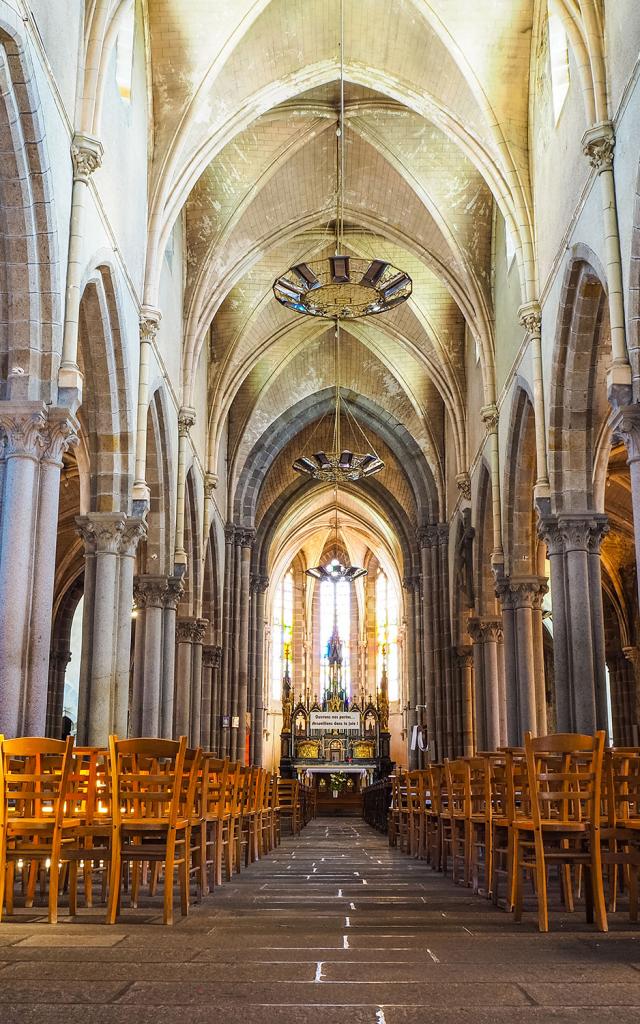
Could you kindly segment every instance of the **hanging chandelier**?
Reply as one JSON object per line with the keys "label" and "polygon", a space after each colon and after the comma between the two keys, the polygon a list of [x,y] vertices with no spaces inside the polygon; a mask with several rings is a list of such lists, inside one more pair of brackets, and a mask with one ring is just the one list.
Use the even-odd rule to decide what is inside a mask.
{"label": "hanging chandelier", "polygon": [[[334,420],[331,451],[319,451],[310,456],[306,455],[300,457],[292,464],[295,470],[321,482],[355,481],[371,476],[384,468],[384,463],[374,450],[364,431],[360,426],[341,393],[340,380],[340,325],[338,320],[335,325],[334,342],[334,367],[335,379]],[[343,445],[342,428],[342,415],[343,411],[355,437],[358,431],[362,438],[364,451],[356,452]]]}
{"label": "hanging chandelier", "polygon": [[301,314],[332,319],[355,319],[387,311],[407,300],[412,293],[412,281],[409,275],[384,259],[376,258],[371,260],[346,255],[344,251],[344,189],[346,164],[344,118],[344,0],[340,2],[340,109],[336,135],[336,185],[335,254],[329,258],[298,263],[277,278],[273,285],[274,297],[283,305]]}
{"label": "hanging chandelier", "polygon": [[369,573],[365,568],[351,565],[344,565],[338,557],[338,486],[336,481],[334,492],[334,498],[335,514],[333,527],[334,531],[334,539],[333,548],[334,556],[328,564],[312,567],[306,570],[306,575],[318,580],[336,583],[343,581],[351,583]]}

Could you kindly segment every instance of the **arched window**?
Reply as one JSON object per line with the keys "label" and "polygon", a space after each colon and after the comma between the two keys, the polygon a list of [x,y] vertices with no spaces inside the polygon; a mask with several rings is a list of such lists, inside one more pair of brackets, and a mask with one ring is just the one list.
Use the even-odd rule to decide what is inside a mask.
{"label": "arched window", "polygon": [[557,124],[561,112],[569,89],[570,80],[569,73],[569,57],[567,36],[561,18],[549,10],[548,24],[550,69],[554,123]]}
{"label": "arched window", "polygon": [[131,100],[132,73],[133,67],[133,53],[135,29],[135,0],[131,0],[122,19],[116,42],[116,66],[115,71],[116,83],[120,97],[126,104],[130,104]]}
{"label": "arched window", "polygon": [[399,684],[398,628],[399,622],[399,612],[396,591],[381,568],[377,573],[375,588],[376,643],[376,678],[378,686],[382,677],[385,660],[386,664],[388,687],[388,697],[390,701],[397,701],[400,697]]}
{"label": "arched window", "polygon": [[320,689],[322,694],[329,687],[329,671],[328,648],[335,624],[337,623],[339,636],[342,641],[342,685],[347,694],[350,695],[350,650],[351,628],[351,585],[344,580],[336,583],[326,580],[320,583]]}
{"label": "arched window", "polygon": [[275,593],[272,621],[271,672],[272,696],[275,701],[280,700],[282,696],[282,680],[288,666],[290,676],[292,672],[292,651],[294,608],[294,596],[293,571],[291,568],[282,579]]}

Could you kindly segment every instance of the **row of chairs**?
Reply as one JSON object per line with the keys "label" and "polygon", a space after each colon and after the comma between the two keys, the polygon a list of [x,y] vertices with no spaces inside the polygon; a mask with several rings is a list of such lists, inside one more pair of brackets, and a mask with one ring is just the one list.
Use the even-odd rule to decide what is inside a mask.
{"label": "row of chairs", "polygon": [[601,931],[608,931],[607,912],[615,912],[619,895],[627,893],[630,919],[638,920],[638,869],[640,865],[640,748],[605,748],[605,733],[600,731],[593,736],[566,733],[537,738],[527,733],[524,748],[504,748],[429,766],[421,771],[398,772],[391,780],[391,803],[388,815],[389,842],[407,854],[427,861],[434,869],[451,874],[453,880],[487,896],[522,920],[525,878],[530,877],[537,902],[539,931],[548,931],[548,889],[551,868],[555,868],[564,907],[572,912],[576,900],[584,895],[586,916]]}
{"label": "row of chairs", "polygon": [[16,890],[22,894],[25,907],[33,907],[37,886],[44,897],[48,886],[48,919],[57,922],[60,888],[68,889],[70,915],[77,912],[80,877],[85,906],[92,906],[96,878],[108,923],[116,922],[124,892],[129,892],[131,905],[137,907],[142,884],[155,896],[160,879],[164,879],[163,922],[173,922],[174,877],[178,877],[181,914],[186,915],[192,890],[199,900],[242,869],[274,849],[280,843],[280,794],[278,777],[259,767],[248,767],[187,747],[186,736],[177,741],[150,738],[123,740],[111,736],[108,748],[75,747],[71,736],[66,742],[40,738],[0,739],[0,913],[13,914]]}

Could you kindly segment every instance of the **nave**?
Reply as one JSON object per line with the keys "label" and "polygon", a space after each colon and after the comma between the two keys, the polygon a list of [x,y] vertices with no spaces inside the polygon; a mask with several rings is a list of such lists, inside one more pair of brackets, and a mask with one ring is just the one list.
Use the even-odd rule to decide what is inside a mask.
{"label": "nave", "polygon": [[169,929],[157,928],[160,903],[148,902],[109,931],[86,910],[86,924],[66,923],[54,930],[32,911],[0,932],[0,996],[3,1024],[24,1024],[28,1021],[105,1024],[205,1024],[214,1020],[219,1024],[286,1024],[494,1024],[546,1022],[593,1024],[636,1024],[640,1010],[640,939],[624,920],[616,921],[609,935],[596,935],[579,914],[554,916],[554,932],[539,936],[533,914],[520,923],[432,870],[390,848],[386,838],[355,819],[319,818],[226,886]]}

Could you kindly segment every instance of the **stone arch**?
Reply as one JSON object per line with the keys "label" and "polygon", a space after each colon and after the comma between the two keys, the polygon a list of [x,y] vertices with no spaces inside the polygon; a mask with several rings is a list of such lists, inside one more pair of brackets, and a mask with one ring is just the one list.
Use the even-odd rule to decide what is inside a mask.
{"label": "stone arch", "polygon": [[576,245],[565,275],[553,356],[549,440],[549,458],[552,510],[559,513],[595,509],[593,473],[599,431],[609,412],[605,379],[611,356],[605,277],[594,254],[586,246]]}
{"label": "stone arch", "polygon": [[61,307],[57,236],[53,211],[53,194],[42,114],[33,70],[28,52],[20,38],[10,33],[0,21],[0,398],[56,400],[55,385],[59,365],[61,341]]}
{"label": "stone arch", "polygon": [[531,398],[520,384],[515,391],[512,403],[505,473],[504,500],[505,546],[505,567],[508,575],[534,575],[537,571],[537,544],[534,499],[534,488],[536,476],[535,416]]}
{"label": "stone arch", "polygon": [[133,442],[133,418],[125,349],[121,335],[121,320],[113,274],[110,267],[101,264],[86,279],[80,305],[78,362],[83,376],[90,384],[78,415],[87,443],[91,465],[90,504],[92,511],[107,512],[128,511],[133,480],[134,457]]}

